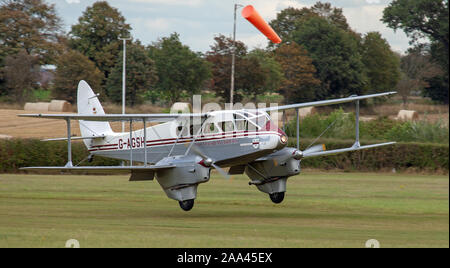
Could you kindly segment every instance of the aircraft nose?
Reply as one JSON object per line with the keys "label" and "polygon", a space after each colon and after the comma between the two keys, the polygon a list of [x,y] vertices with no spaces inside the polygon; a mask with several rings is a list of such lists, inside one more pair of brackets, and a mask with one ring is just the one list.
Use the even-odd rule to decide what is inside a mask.
{"label": "aircraft nose", "polygon": [[279,138],[277,147],[278,151],[280,149],[282,149],[287,146],[288,142],[288,138],[286,134],[282,134]]}

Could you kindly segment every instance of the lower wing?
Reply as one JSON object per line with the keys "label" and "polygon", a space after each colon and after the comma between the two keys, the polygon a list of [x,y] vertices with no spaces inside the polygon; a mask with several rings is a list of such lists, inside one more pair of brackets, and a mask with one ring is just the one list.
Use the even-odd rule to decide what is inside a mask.
{"label": "lower wing", "polygon": [[303,158],[309,158],[314,157],[331,155],[360,150],[369,149],[378,147],[392,145],[397,143],[395,142],[389,142],[385,143],[375,144],[363,146],[355,145],[351,147],[347,148],[332,150],[326,150],[317,152],[307,153],[304,154]]}

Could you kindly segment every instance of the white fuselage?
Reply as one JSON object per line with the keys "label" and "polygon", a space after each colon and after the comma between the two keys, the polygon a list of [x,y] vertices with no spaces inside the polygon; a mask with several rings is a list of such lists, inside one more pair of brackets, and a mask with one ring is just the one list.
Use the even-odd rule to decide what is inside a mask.
{"label": "white fuselage", "polygon": [[114,133],[103,138],[92,140],[88,147],[90,153],[112,158],[140,162],[144,162],[146,153],[148,163],[155,163],[168,156],[191,154],[189,150],[189,144],[193,142],[199,147],[220,166],[229,166],[247,163],[285,147],[286,143],[281,141],[281,137],[285,134],[276,128],[265,127],[270,121],[267,115],[263,115],[266,121],[262,127],[252,123],[245,117],[246,123],[231,112],[222,111],[213,113],[202,125],[201,129],[195,130],[189,122],[176,120],[146,128],[144,133],[144,129],[137,130],[130,133]]}

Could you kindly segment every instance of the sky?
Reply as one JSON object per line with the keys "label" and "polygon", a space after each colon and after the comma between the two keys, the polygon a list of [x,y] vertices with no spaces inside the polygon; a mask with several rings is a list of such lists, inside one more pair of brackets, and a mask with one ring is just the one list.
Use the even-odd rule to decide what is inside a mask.
{"label": "sky", "polygon": [[[162,37],[168,36],[175,32],[179,33],[181,41],[195,51],[204,52],[208,51],[213,43],[213,38],[220,34],[232,37],[234,4],[253,5],[263,18],[269,21],[276,18],[277,13],[288,7],[302,8],[312,6],[317,0],[214,0],[108,0],[109,4],[120,11],[132,28],[132,35],[134,39],[138,39],[144,44],[150,44]],[[393,0],[324,0],[321,2],[329,2],[335,7],[342,8],[351,28],[360,33],[364,34],[371,31],[378,31],[389,43],[394,51],[404,53],[409,47],[409,40],[401,30],[395,32],[380,21],[384,9]],[[79,18],[88,6],[92,5],[97,0],[46,0],[47,2],[55,4],[58,15],[63,19],[65,32],[70,31],[71,25],[76,24]],[[239,9],[238,13],[236,39],[244,42],[250,49],[257,48],[265,48],[268,42],[267,38],[242,17]]]}

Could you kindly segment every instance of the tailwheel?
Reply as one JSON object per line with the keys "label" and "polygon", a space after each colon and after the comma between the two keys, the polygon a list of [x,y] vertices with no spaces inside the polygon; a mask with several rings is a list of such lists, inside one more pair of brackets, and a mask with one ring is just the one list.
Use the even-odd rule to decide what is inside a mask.
{"label": "tailwheel", "polygon": [[193,208],[194,204],[194,199],[190,199],[192,200],[179,201],[179,204],[181,208],[185,211],[189,211]]}
{"label": "tailwheel", "polygon": [[285,192],[279,192],[275,193],[269,194],[270,198],[273,203],[277,204],[281,203],[284,199],[285,195]]}

